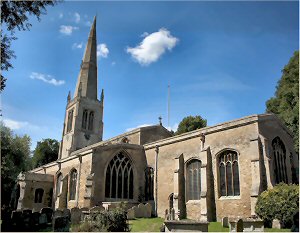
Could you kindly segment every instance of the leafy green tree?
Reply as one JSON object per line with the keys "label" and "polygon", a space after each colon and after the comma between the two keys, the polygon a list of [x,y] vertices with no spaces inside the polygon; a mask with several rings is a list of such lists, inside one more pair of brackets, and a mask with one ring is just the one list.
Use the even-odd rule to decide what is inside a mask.
{"label": "leafy green tree", "polygon": [[57,140],[53,139],[43,139],[42,141],[38,142],[33,155],[32,160],[32,164],[34,168],[38,167],[56,160],[58,159],[59,143]]}
{"label": "leafy green tree", "polygon": [[31,140],[28,135],[20,136],[13,134],[12,130],[2,124],[0,125],[1,129],[1,202],[2,206],[4,205],[8,206],[11,198],[11,194],[15,184],[16,179],[19,173],[30,169],[30,148]]}
{"label": "leafy green tree", "polygon": [[[28,21],[29,15],[35,15],[39,21],[41,16],[41,15],[46,13],[46,6],[52,6],[58,1],[54,0],[47,1],[43,0],[21,1],[10,0],[1,1],[1,65],[0,88],[1,92],[5,86],[6,78],[2,74],[4,70],[6,71],[13,67],[10,60],[16,57],[13,50],[11,48],[11,44],[12,40],[16,40],[16,37],[14,35],[16,27],[19,31],[24,30],[29,30],[32,25]],[[2,26],[4,29],[4,24],[6,27],[5,31],[10,33],[3,33]]]}
{"label": "leafy green tree", "polygon": [[202,118],[202,117],[198,115],[196,116],[190,116],[183,118],[183,120],[179,123],[178,128],[176,132],[176,135],[182,134],[183,133],[188,132],[208,126],[207,125],[207,120]]}
{"label": "leafy green tree", "polygon": [[286,125],[290,129],[294,137],[295,149],[299,154],[299,51],[296,51],[293,56],[290,60],[288,64],[286,65],[282,71],[282,76],[278,83],[276,89],[275,96],[271,98],[266,102],[267,112],[273,113],[277,115]]}
{"label": "leafy green tree", "polygon": [[293,217],[299,210],[299,185],[280,183],[273,188],[265,191],[260,194],[258,198],[255,210],[258,216],[264,220],[270,222],[275,219],[277,219],[286,227],[290,227],[293,222]]}

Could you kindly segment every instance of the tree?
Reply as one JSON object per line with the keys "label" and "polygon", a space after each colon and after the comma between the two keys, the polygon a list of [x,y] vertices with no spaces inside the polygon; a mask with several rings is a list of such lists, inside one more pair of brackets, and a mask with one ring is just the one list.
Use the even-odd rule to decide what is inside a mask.
{"label": "tree", "polygon": [[276,89],[275,96],[271,98],[266,102],[267,112],[276,114],[286,125],[291,131],[294,137],[295,150],[299,153],[299,51],[296,51],[293,56],[285,67],[282,71],[282,76],[277,85]]}
{"label": "tree", "polygon": [[11,198],[11,194],[15,184],[17,177],[20,172],[27,171],[30,167],[30,148],[31,140],[29,136],[27,135],[22,136],[14,135],[12,131],[7,127],[2,124],[0,125],[1,129],[1,202],[2,206],[4,205],[8,206]]}
{"label": "tree", "polygon": [[32,158],[32,164],[34,168],[38,167],[56,160],[58,159],[59,143],[57,140],[53,139],[43,139],[42,141],[38,142],[35,151],[34,149],[34,154]]}
{"label": "tree", "polygon": [[275,219],[278,219],[282,225],[286,227],[290,227],[293,223],[293,218],[295,214],[299,211],[299,185],[292,185],[281,183],[272,188],[263,192],[259,195],[256,205],[255,211],[259,217],[266,221],[270,222]]}
{"label": "tree", "polygon": [[[43,0],[25,1],[17,1],[8,0],[4,1],[1,1],[1,54],[1,68],[0,87],[0,91],[4,90],[6,79],[2,74],[4,70],[6,71],[13,67],[10,60],[16,57],[14,52],[11,48],[11,42],[17,38],[14,35],[16,27],[20,31],[29,30],[32,25],[28,21],[28,15],[35,15],[39,21],[41,15],[46,13],[46,6],[50,5],[53,6],[56,2],[56,0],[47,1]],[[6,31],[11,33],[7,34],[3,32],[2,28],[5,24],[6,28]]]}
{"label": "tree", "polygon": [[182,134],[183,133],[188,132],[208,126],[207,125],[207,120],[202,118],[201,116],[189,116],[184,118],[183,119],[180,123],[179,122],[178,128],[176,132],[176,135]]}

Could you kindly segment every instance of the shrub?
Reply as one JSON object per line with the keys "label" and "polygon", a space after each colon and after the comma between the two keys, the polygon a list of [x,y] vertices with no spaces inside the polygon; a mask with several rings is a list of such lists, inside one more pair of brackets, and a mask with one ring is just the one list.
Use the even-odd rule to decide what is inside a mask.
{"label": "shrub", "polygon": [[92,212],[85,221],[84,223],[83,223],[78,226],[74,227],[74,231],[95,232],[128,232],[129,230],[129,225],[127,221],[127,216],[126,211],[120,208],[117,208],[112,210],[108,211],[107,210],[93,213]]}
{"label": "shrub", "polygon": [[291,185],[280,183],[272,189],[262,192],[258,198],[255,210],[258,216],[264,220],[268,222],[273,220],[277,218],[284,227],[290,227],[293,222],[293,216],[298,212],[299,208],[299,185]]}

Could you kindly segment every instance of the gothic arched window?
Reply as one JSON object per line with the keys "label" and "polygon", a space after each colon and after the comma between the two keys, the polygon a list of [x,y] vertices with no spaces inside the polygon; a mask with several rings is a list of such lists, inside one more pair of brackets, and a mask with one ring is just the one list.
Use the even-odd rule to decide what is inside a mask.
{"label": "gothic arched window", "polygon": [[82,123],[82,127],[83,129],[87,129],[87,125],[88,115],[88,111],[86,110],[83,111]]}
{"label": "gothic arched window", "polygon": [[187,201],[190,200],[200,200],[201,186],[201,161],[196,159],[193,159],[187,163],[186,170],[186,185]]}
{"label": "gothic arched window", "polygon": [[56,196],[60,195],[62,190],[62,179],[63,177],[61,173],[57,176],[56,189]]}
{"label": "gothic arched window", "polygon": [[76,196],[77,184],[77,170],[75,169],[73,169],[70,174],[70,179],[69,194],[69,200],[75,200]]}
{"label": "gothic arched window", "polygon": [[117,199],[133,199],[133,171],[131,162],[128,157],[123,154],[125,153],[120,152],[119,154],[115,155],[108,165],[106,172],[105,195],[106,198]]}
{"label": "gothic arched window", "polygon": [[92,110],[89,114],[89,119],[88,130],[93,130],[93,125],[94,117],[94,113]]}
{"label": "gothic arched window", "polygon": [[67,132],[70,132],[72,128],[73,113],[73,109],[68,112],[67,129]]}
{"label": "gothic arched window", "polygon": [[275,180],[276,184],[283,182],[288,183],[287,175],[286,170],[286,150],[284,145],[282,141],[279,137],[276,137],[272,142],[273,154],[274,168]]}
{"label": "gothic arched window", "polygon": [[40,188],[39,188],[35,190],[35,203],[42,203],[43,196],[44,192],[44,190]]}
{"label": "gothic arched window", "polygon": [[151,167],[147,167],[145,170],[145,199],[146,201],[150,200],[154,200],[154,196],[153,191],[154,193],[154,169]]}
{"label": "gothic arched window", "polygon": [[220,154],[218,158],[219,176],[219,188],[220,196],[236,196],[240,195],[239,173],[238,155],[236,151],[226,150]]}

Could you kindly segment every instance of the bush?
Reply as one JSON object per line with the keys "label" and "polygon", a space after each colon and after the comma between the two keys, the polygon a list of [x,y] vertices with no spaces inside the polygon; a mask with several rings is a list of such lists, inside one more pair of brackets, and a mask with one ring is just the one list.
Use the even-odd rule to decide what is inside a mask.
{"label": "bush", "polygon": [[280,183],[272,189],[262,192],[258,198],[255,210],[258,216],[262,218],[265,221],[269,222],[273,220],[277,218],[284,227],[290,227],[293,223],[293,217],[299,210],[299,185],[291,185]]}
{"label": "bush", "polygon": [[76,227],[72,228],[72,231],[85,232],[128,232],[129,230],[129,225],[127,221],[127,216],[126,211],[120,208],[118,208],[108,211],[103,211],[92,213],[85,221],[85,222]]}

